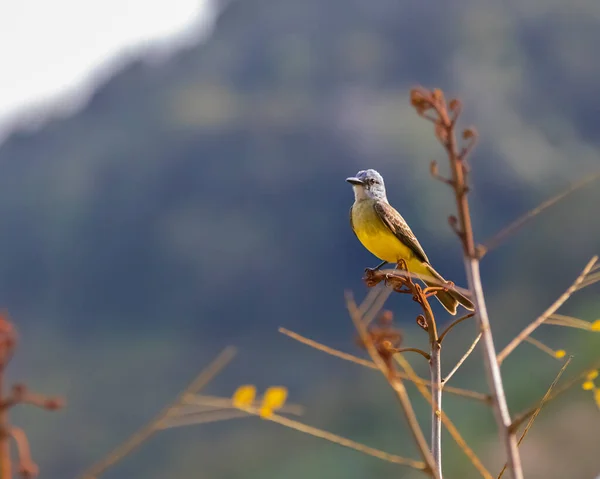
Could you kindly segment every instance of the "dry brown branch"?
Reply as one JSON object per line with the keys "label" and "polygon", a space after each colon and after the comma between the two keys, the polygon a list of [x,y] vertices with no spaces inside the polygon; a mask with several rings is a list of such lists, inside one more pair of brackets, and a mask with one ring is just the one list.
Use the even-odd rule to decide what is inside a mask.
{"label": "dry brown branch", "polygon": [[587,264],[581,273],[569,288],[540,316],[526,327],[498,354],[497,359],[498,364],[501,364],[506,358],[517,346],[549,317],[557,311],[579,287],[586,277],[589,272],[597,262],[598,257],[594,256]]}
{"label": "dry brown branch", "polygon": [[[411,273],[401,269],[384,269],[376,270],[368,269],[365,273],[364,279],[368,287],[373,287],[382,282],[398,292],[405,284],[407,280],[419,280],[438,285],[442,288],[451,288],[463,294],[469,295],[470,291],[452,284],[442,282],[438,279],[428,275],[422,274]],[[408,293],[410,291],[400,291]]]}
{"label": "dry brown branch", "polygon": [[[442,422],[457,444],[474,466],[485,479],[492,479],[494,478],[481,462],[473,450],[468,445],[452,422],[442,410],[441,417]],[[418,377],[410,364],[402,355],[399,355],[394,358],[407,375],[415,379]],[[432,400],[429,390],[421,383],[415,380],[412,380],[423,397],[431,404]]]}
{"label": "dry brown branch", "polygon": [[[209,410],[224,409],[230,409],[234,407],[232,398],[228,398],[215,396],[201,395],[190,394],[183,399],[183,403],[188,406],[183,406],[177,409],[179,414],[185,413],[190,414],[196,413]],[[283,413],[297,415],[303,415],[304,409],[301,405],[287,403],[277,410]],[[255,401],[254,406],[259,407],[260,401]]]}
{"label": "dry brown branch", "polygon": [[454,367],[442,381],[442,386],[445,390],[449,389],[445,386],[449,380],[458,370],[470,355],[477,345],[481,338],[482,333],[480,332],[465,353],[457,363]]}
{"label": "dry brown branch", "polygon": [[422,350],[418,348],[404,347],[406,348],[396,348],[392,350],[393,353],[397,353],[414,352],[419,354],[429,361],[431,360],[431,355]]}
{"label": "dry brown branch", "polygon": [[474,301],[477,321],[482,337],[482,347],[487,378],[492,394],[495,417],[505,448],[510,469],[514,479],[523,479],[523,474],[520,456],[515,435],[510,430],[511,421],[499,367],[482,287],[479,266],[479,257],[475,244],[467,195],[469,188],[467,178],[469,171],[466,159],[476,143],[477,134],[471,127],[463,131],[462,137],[466,145],[459,149],[455,133],[455,126],[462,108],[460,102],[454,99],[447,103],[441,90],[436,89],[432,91],[419,87],[411,90],[411,102],[419,115],[433,122],[435,135],[447,152],[452,178],[446,181],[454,189],[458,217],[451,216],[449,220],[451,226],[460,238],[463,249],[465,267],[470,290]]}
{"label": "dry brown branch", "polygon": [[[301,343],[330,355],[374,370],[378,369],[375,363],[335,349],[313,340],[305,337],[299,334],[282,327],[280,327],[279,332]],[[470,390],[445,386],[444,389],[445,392],[480,401],[490,404],[491,400],[490,396],[485,394]],[[427,386],[431,386],[431,381],[425,379],[418,376],[413,378],[397,370],[397,375],[402,379],[412,381]]]}
{"label": "dry brown branch", "polygon": [[453,321],[440,335],[438,340],[440,344],[444,341],[443,340],[448,333],[450,331],[457,325],[461,323],[461,322],[474,316],[476,314],[472,312],[471,312]]}
{"label": "dry brown branch", "polygon": [[[543,407],[549,399],[552,391],[556,386],[560,378],[573,358],[574,357],[570,356],[559,371],[557,375],[541,400],[539,404],[533,413],[530,417],[528,422],[523,432],[520,437],[518,443],[519,447],[528,432],[531,428],[535,420],[541,411]],[[506,463],[498,476],[498,479],[501,479],[507,467]]]}
{"label": "dry brown branch", "polygon": [[[389,462],[403,465],[411,467],[415,469],[425,471],[427,467],[425,463],[385,452],[334,434],[276,414],[266,417],[261,418],[284,426],[340,445],[344,447],[350,448],[383,460]],[[259,416],[260,414],[259,410],[255,408],[248,408],[247,412],[251,414]]]}
{"label": "dry brown branch", "polygon": [[441,479],[433,456],[429,449],[407,393],[403,383],[393,371],[390,361],[383,359],[373,342],[363,322],[363,318],[359,314],[359,309],[351,295],[347,293],[346,300],[348,309],[351,318],[367,351],[396,394],[397,397],[402,406],[402,410],[404,414],[413,438],[426,465],[425,471],[437,479]]}
{"label": "dry brown branch", "polygon": [[[600,273],[594,273],[596,274],[591,274],[587,276],[585,280],[580,284],[578,289],[583,289],[587,287],[600,281]],[[591,270],[590,270],[590,274],[593,271]]]}
{"label": "dry brown branch", "polygon": [[[540,341],[534,338],[530,337],[526,337],[524,341],[529,343],[550,356],[556,359],[561,359],[565,356],[558,354],[559,351],[556,351],[546,345]],[[560,351],[560,352],[564,353],[564,351]]]}
{"label": "dry brown branch", "polygon": [[600,179],[600,173],[588,175],[570,186],[561,192],[545,201],[519,218],[497,233],[478,247],[479,252],[481,256],[496,248],[509,236],[514,233],[530,220],[548,208],[556,204],[563,199],[571,194],[597,180]]}
{"label": "dry brown branch", "polygon": [[212,411],[208,411],[185,414],[170,417],[161,422],[157,429],[166,429],[185,426],[202,424],[233,419],[248,417],[248,414],[242,411],[236,410],[216,410]]}
{"label": "dry brown branch", "polygon": [[[368,285],[373,286],[383,279],[386,285],[392,285],[394,291],[401,293],[409,293],[420,306],[423,313],[417,320],[418,324],[427,332],[429,337],[430,353],[428,354],[417,348],[403,348],[404,351],[412,351],[420,353],[428,360],[430,368],[432,399],[432,413],[431,450],[437,469],[438,476],[442,477],[441,433],[442,425],[440,415],[442,399],[441,364],[441,342],[438,336],[436,321],[427,298],[454,285],[436,281],[440,286],[429,286],[423,289],[413,281],[413,278],[424,279],[419,275],[414,275],[410,272],[406,261],[402,258],[398,263],[393,273],[384,273],[384,277],[375,270],[367,269],[364,280]],[[399,352],[395,348],[393,352]],[[388,348],[387,353],[392,351]]]}
{"label": "dry brown branch", "polygon": [[177,399],[163,409],[157,416],[115,449],[102,459],[83,472],[80,477],[83,479],[93,479],[97,477],[106,470],[132,452],[161,428],[162,423],[172,414],[172,410],[176,408],[184,403],[184,398],[191,394],[197,393],[217,375],[233,358],[236,352],[234,347],[227,347],[177,396]]}
{"label": "dry brown branch", "polygon": [[10,437],[14,439],[17,449],[19,459],[18,470],[21,477],[35,477],[38,472],[37,466],[31,458],[28,440],[23,430],[10,424],[9,415],[10,408],[20,404],[30,404],[46,410],[56,410],[64,407],[64,401],[59,398],[45,396],[28,391],[27,387],[21,383],[13,385],[9,394],[5,396],[4,393],[6,369],[14,353],[17,343],[17,334],[13,325],[9,320],[6,313],[0,313],[0,479],[11,479],[13,472],[11,460]]}
{"label": "dry brown branch", "polygon": [[593,322],[589,322],[581,319],[569,316],[558,314],[555,313],[549,316],[543,324],[550,325],[554,325],[574,328],[598,332],[600,331],[600,319]]}
{"label": "dry brown branch", "polygon": [[22,429],[15,427],[10,427],[9,434],[13,439],[17,448],[17,454],[19,459],[18,470],[20,475],[24,478],[30,478],[38,476],[39,471],[38,467],[32,459],[28,440],[26,435]]}

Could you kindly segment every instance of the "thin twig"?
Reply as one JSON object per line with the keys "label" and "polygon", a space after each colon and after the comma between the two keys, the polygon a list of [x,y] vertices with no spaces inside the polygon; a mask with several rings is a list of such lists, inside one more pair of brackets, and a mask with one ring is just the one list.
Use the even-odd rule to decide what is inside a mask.
{"label": "thin twig", "polygon": [[439,337],[439,341],[440,345],[442,343],[444,338],[449,331],[461,322],[474,316],[476,314],[473,312],[471,312],[455,320],[443,331]]}
{"label": "thin twig", "polygon": [[596,274],[591,274],[585,278],[585,280],[580,284],[578,289],[580,290],[590,286],[600,281],[600,273],[594,273]]}
{"label": "thin twig", "polygon": [[546,209],[557,203],[572,193],[580,189],[594,181],[600,179],[600,173],[588,175],[561,192],[545,201],[519,218],[497,233],[481,245],[479,247],[480,253],[485,254],[498,246],[509,236],[518,230],[526,223]]}
{"label": "thin twig", "polygon": [[420,426],[417,419],[407,392],[402,382],[386,364],[381,357],[373,344],[361,317],[358,314],[358,308],[354,300],[350,294],[346,294],[346,298],[347,306],[352,320],[367,351],[396,394],[397,397],[402,406],[402,410],[404,414],[414,440],[426,466],[427,472],[437,479],[441,479],[437,473],[436,464],[427,444]]}
{"label": "thin twig", "polygon": [[[426,470],[427,466],[424,462],[414,460],[385,452],[340,436],[334,434],[276,414],[262,418],[295,430],[344,446],[386,461],[411,467],[418,470]],[[249,407],[248,412],[255,415],[260,415],[259,410]]]}
{"label": "thin twig", "polygon": [[[448,417],[446,413],[442,411],[441,414],[441,418],[442,422],[459,447],[480,473],[485,479],[492,479],[494,478],[481,462],[473,450],[468,445],[462,437],[454,424]],[[416,378],[417,376],[414,370],[408,361],[401,355],[395,356],[395,360],[409,377]],[[430,391],[422,384],[417,381],[413,381],[419,391],[426,401],[432,404],[432,399]]]}
{"label": "thin twig", "polygon": [[21,428],[15,427],[14,426],[9,429],[9,434],[13,439],[17,447],[19,462],[19,471],[21,476],[25,478],[38,476],[37,475],[39,471],[38,467],[32,459],[30,449],[29,442],[25,433]]}
{"label": "thin twig", "polygon": [[[363,319],[363,323],[367,326],[373,321],[389,297],[393,289],[385,285],[379,290],[379,294],[373,299],[370,307],[363,308],[363,306],[361,303],[361,310],[364,309],[365,313],[361,316]],[[368,300],[369,296],[365,299]]]}
{"label": "thin twig", "polygon": [[[563,385],[554,389],[546,400],[546,402],[554,399],[582,381],[584,380],[589,372],[600,368],[600,361],[597,361],[572,378]],[[516,431],[519,426],[534,414],[537,409],[538,405],[536,405],[516,415],[511,426],[512,429]]]}
{"label": "thin twig", "polygon": [[[556,386],[560,378],[573,358],[573,356],[570,356],[559,371],[557,375],[552,383],[541,400],[539,404],[530,418],[518,442],[519,447],[526,435],[532,427],[533,423],[541,411],[543,407],[549,399],[552,391]],[[498,476],[498,479],[501,479],[507,467],[506,463]]]}
{"label": "thin twig", "polygon": [[418,348],[412,348],[408,347],[406,348],[397,348],[392,350],[391,352],[396,353],[414,352],[419,354],[429,361],[431,360],[431,355],[422,350]]}
{"label": "thin twig", "polygon": [[526,327],[498,354],[497,359],[498,364],[501,364],[506,358],[517,346],[549,317],[557,311],[578,288],[598,259],[595,255],[587,264],[581,273],[569,288],[541,315]]}
{"label": "thin twig", "polygon": [[531,428],[535,420],[549,399],[553,389],[555,388],[562,375],[572,360],[574,356],[570,356],[565,362],[561,368],[540,402],[535,412],[531,416],[518,442],[519,446],[524,438]]}
{"label": "thin twig", "polygon": [[482,334],[481,331],[475,339],[471,345],[464,354],[454,367],[442,381],[442,387],[447,390],[446,385],[449,380],[457,371],[470,355],[477,345],[481,338]]}
{"label": "thin twig", "polygon": [[[330,355],[374,370],[378,369],[377,365],[371,361],[366,360],[330,347],[324,344],[305,337],[286,328],[280,327],[277,331],[301,343]],[[485,403],[490,404],[491,400],[490,396],[482,393],[466,389],[450,387],[444,387],[445,392],[480,401]],[[398,370],[397,374],[401,379],[410,381],[427,386],[431,386],[431,381],[420,377],[412,378]]]}
{"label": "thin twig", "polygon": [[564,315],[560,314],[554,314],[548,317],[544,323],[546,325],[554,325],[574,328],[597,332],[600,332],[600,320],[596,320],[592,322],[587,321],[574,317]]}
{"label": "thin twig", "polygon": [[158,429],[162,430],[171,428],[202,424],[239,418],[248,417],[248,416],[245,412],[237,410],[221,410],[219,411],[208,411],[192,414],[187,414],[179,416],[173,416],[162,421],[157,428]]}
{"label": "thin twig", "polygon": [[112,451],[104,458],[86,470],[80,477],[83,479],[91,479],[96,477],[129,454],[155,433],[161,426],[163,421],[169,417],[173,409],[182,404],[184,398],[190,394],[196,393],[212,380],[233,358],[236,352],[234,347],[227,347],[184,389],[173,402],[166,407],[151,421],[134,434],[127,440]]}
{"label": "thin twig", "polygon": [[525,337],[524,341],[529,343],[550,356],[556,359],[562,359],[559,357],[557,357],[556,351],[546,345],[540,341],[534,338],[530,337]]}
{"label": "thin twig", "polygon": [[[202,407],[207,407],[213,410],[218,409],[230,409],[234,407],[232,398],[228,398],[215,396],[199,395],[190,394],[184,398],[182,402],[186,405],[188,405],[192,408],[196,408],[196,412],[200,412]],[[277,410],[283,413],[297,415],[302,415],[305,409],[301,406],[296,404],[287,404],[287,403]],[[256,401],[253,406],[260,407],[260,401]],[[182,406],[178,411],[182,410],[184,406]]]}
{"label": "thin twig", "polygon": [[361,310],[360,311],[361,316],[364,317],[367,312],[370,308],[376,299],[380,296],[382,292],[387,287],[384,285],[378,285],[370,289],[367,295],[360,305]]}

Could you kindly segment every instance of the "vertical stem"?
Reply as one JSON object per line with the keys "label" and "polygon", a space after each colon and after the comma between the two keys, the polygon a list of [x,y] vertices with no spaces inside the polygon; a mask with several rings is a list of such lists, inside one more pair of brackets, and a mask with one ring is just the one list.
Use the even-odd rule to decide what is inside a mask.
{"label": "vertical stem", "polygon": [[441,373],[441,345],[437,340],[431,344],[430,361],[431,382],[432,402],[432,440],[431,445],[433,458],[436,464],[439,477],[442,478],[442,454],[441,456],[442,446],[441,438],[442,432],[442,396]]}
{"label": "vertical stem", "polygon": [[465,264],[469,285],[474,297],[477,312],[476,316],[482,336],[482,341],[486,374],[492,395],[494,409],[494,413],[507,454],[507,462],[514,479],[523,479],[522,469],[516,436],[512,430],[510,417],[494,344],[482,288],[478,259],[474,257],[465,257]]}
{"label": "vertical stem", "polygon": [[440,122],[446,133],[446,137],[442,142],[448,154],[452,176],[452,185],[454,189],[460,228],[459,232],[463,246],[465,267],[469,285],[474,297],[476,317],[482,337],[482,347],[487,378],[491,393],[495,417],[500,431],[500,435],[505,445],[507,459],[513,479],[523,479],[522,467],[515,433],[511,430],[511,420],[497,358],[485,302],[481,281],[479,266],[479,260],[475,245],[467,196],[468,188],[465,176],[467,166],[463,155],[459,154],[454,129],[454,123],[450,118],[443,99],[438,98],[436,108],[438,112]]}
{"label": "vertical stem", "polygon": [[[8,407],[1,407],[0,410],[0,479],[11,479],[12,471],[10,452],[10,447],[8,429],[9,431],[8,418]],[[2,365],[0,368],[0,398],[3,398],[4,369]]]}
{"label": "vertical stem", "polygon": [[416,292],[425,317],[430,346],[430,358],[429,362],[431,382],[431,398],[432,414],[431,425],[432,429],[431,450],[433,458],[435,463],[437,475],[442,479],[442,445],[441,441],[442,427],[442,399],[441,354],[441,343],[439,340],[436,321],[426,296],[419,287],[414,287]]}

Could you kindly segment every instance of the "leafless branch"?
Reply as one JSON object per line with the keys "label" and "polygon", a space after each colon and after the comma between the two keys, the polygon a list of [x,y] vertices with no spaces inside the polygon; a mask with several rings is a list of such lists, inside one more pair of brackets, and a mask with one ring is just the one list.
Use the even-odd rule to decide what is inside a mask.
{"label": "leafless branch", "polygon": [[455,133],[455,127],[459,114],[462,109],[459,101],[454,99],[447,103],[441,90],[436,89],[432,91],[419,87],[411,90],[411,102],[419,115],[433,122],[435,135],[446,151],[449,160],[451,173],[451,186],[454,191],[458,215],[451,223],[461,242],[463,249],[465,267],[468,281],[476,309],[476,316],[482,338],[485,368],[492,395],[495,415],[501,437],[504,443],[510,469],[514,479],[523,479],[522,466],[515,436],[510,430],[511,419],[507,404],[499,366],[497,362],[495,348],[483,292],[479,268],[479,254],[476,250],[467,195],[469,188],[467,179],[469,168],[466,159],[475,144],[477,134],[473,128],[464,129],[462,138],[468,144],[459,150]]}
{"label": "leafless branch", "polygon": [[497,247],[509,236],[517,231],[525,224],[543,211],[556,204],[571,194],[597,180],[600,179],[600,173],[588,175],[570,186],[561,192],[545,201],[535,208],[531,210],[500,231],[491,238],[478,247],[481,255],[486,253]]}
{"label": "leafless branch", "polygon": [[232,360],[236,353],[235,347],[227,347],[185,388],[172,403],[167,406],[152,420],[106,456],[101,460],[93,465],[81,474],[81,479],[94,479],[109,468],[139,447],[158,430],[161,429],[163,423],[170,415],[173,409],[178,407],[184,403],[184,398],[191,394],[197,393],[207,384]]}
{"label": "leafless branch", "polygon": [[598,257],[594,256],[587,264],[581,273],[568,289],[545,311],[535,320],[526,327],[498,354],[497,359],[498,364],[501,364],[512,351],[527,337],[549,317],[557,311],[579,287],[586,277],[589,272],[597,262]]}

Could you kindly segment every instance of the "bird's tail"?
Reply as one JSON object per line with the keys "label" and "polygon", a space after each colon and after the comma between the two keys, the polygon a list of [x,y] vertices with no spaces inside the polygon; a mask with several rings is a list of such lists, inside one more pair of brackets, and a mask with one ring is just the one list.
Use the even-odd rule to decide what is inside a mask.
{"label": "bird's tail", "polygon": [[[466,296],[455,289],[450,289],[447,291],[438,291],[436,297],[444,307],[450,314],[455,315],[457,311],[458,304],[460,304],[468,310],[473,311],[475,308],[471,300]],[[446,282],[442,276],[430,265],[426,264],[426,268],[429,274],[443,284]],[[430,282],[423,280],[427,286],[440,286],[439,282]]]}

